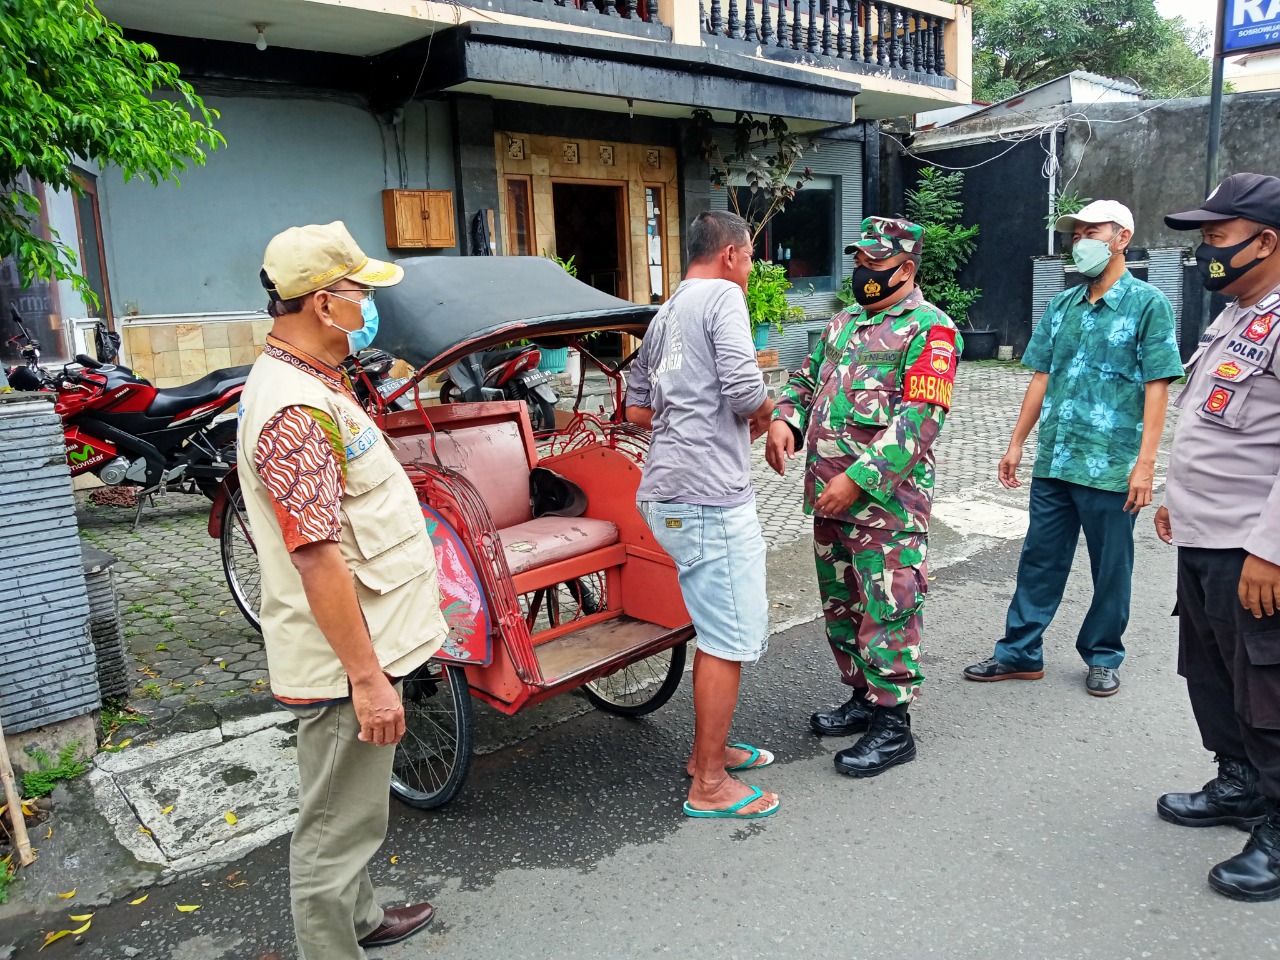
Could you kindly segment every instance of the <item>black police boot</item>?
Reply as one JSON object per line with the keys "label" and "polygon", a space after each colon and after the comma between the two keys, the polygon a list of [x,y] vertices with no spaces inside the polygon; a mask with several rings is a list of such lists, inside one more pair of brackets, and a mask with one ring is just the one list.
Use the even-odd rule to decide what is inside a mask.
{"label": "black police boot", "polygon": [[823,736],[844,736],[867,730],[874,713],[874,705],[860,692],[856,692],[848,702],[830,710],[813,714],[810,721],[813,733]]}
{"label": "black police boot", "polygon": [[1213,867],[1208,876],[1209,885],[1218,892],[1233,899],[1251,902],[1267,901],[1280,899],[1280,807],[1273,806],[1271,814],[1264,823],[1254,827],[1249,840],[1240,854]]}
{"label": "black police boot", "polygon": [[1218,757],[1219,773],[1217,778],[1205,784],[1201,791],[1190,793],[1171,793],[1161,796],[1157,802],[1157,814],[1167,821],[1184,826],[1201,827],[1227,824],[1246,830],[1265,821],[1268,814],[1267,801],[1258,790],[1258,771],[1248,762],[1229,757]]}
{"label": "black police boot", "polygon": [[875,707],[868,731],[857,743],[835,755],[834,762],[837,772],[860,778],[876,776],[895,765],[915,760],[916,749],[906,704],[891,708]]}

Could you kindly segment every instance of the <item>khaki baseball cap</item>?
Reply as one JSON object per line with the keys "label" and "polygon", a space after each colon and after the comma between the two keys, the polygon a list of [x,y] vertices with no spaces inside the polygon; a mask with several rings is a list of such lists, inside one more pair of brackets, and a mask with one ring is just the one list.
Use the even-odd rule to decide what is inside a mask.
{"label": "khaki baseball cap", "polygon": [[298,298],[330,286],[347,277],[368,287],[386,287],[398,284],[403,277],[403,270],[399,265],[369,258],[361,250],[341,220],[327,224],[292,227],[278,234],[268,243],[263,260],[263,285],[281,301]]}
{"label": "khaki baseball cap", "polygon": [[1075,213],[1059,217],[1055,225],[1058,232],[1072,233],[1078,224],[1096,224],[1115,223],[1131,232],[1134,230],[1134,220],[1131,210],[1122,203],[1112,200],[1094,200]]}

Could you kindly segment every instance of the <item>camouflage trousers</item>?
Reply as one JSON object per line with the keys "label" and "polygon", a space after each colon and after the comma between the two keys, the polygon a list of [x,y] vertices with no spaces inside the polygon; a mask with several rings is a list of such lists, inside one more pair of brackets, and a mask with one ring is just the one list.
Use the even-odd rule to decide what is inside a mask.
{"label": "camouflage trousers", "polygon": [[925,558],[926,538],[919,534],[905,534],[814,518],[814,540],[817,575],[828,637],[844,682],[881,707],[912,703],[924,679],[919,660],[927,580]]}

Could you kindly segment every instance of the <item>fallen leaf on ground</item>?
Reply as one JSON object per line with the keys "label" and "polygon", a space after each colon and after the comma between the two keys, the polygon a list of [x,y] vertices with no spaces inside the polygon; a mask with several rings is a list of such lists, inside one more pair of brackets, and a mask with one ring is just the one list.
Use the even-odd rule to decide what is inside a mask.
{"label": "fallen leaf on ground", "polygon": [[52,835],[52,828],[53,827],[49,826],[45,835],[43,839],[47,840],[51,839]]}
{"label": "fallen leaf on ground", "polygon": [[[91,921],[86,922],[80,927],[69,932],[73,935],[79,935],[85,933],[91,927]],[[71,919],[77,919],[76,917]]]}
{"label": "fallen leaf on ground", "polygon": [[139,826],[138,831],[144,834],[148,835],[152,835],[152,833],[149,829],[144,826]]}
{"label": "fallen leaf on ground", "polygon": [[227,811],[224,816],[224,818],[228,824],[233,825],[238,824],[238,818],[232,811]]}
{"label": "fallen leaf on ground", "polygon": [[148,899],[149,894],[143,894],[142,896],[136,899],[129,901],[130,905],[138,905],[142,903]]}
{"label": "fallen leaf on ground", "polygon": [[389,862],[393,865],[397,864],[399,859],[398,856],[394,855],[390,857]]}
{"label": "fallen leaf on ground", "polygon": [[78,888],[75,888],[70,891],[65,893],[60,893],[56,896],[61,899],[69,899],[73,898],[76,894]]}
{"label": "fallen leaf on ground", "polygon": [[65,929],[59,931],[47,933],[43,942],[39,949],[42,950],[52,943],[72,933],[70,929]]}
{"label": "fallen leaf on ground", "polygon": [[127,747],[133,742],[131,737],[120,742],[117,749],[122,749]]}
{"label": "fallen leaf on ground", "polygon": [[222,616],[226,614],[228,611],[224,609],[220,611],[219,612],[218,616]]}
{"label": "fallen leaf on ground", "polygon": [[235,889],[243,887],[247,887],[249,884],[246,882],[241,881],[241,882],[231,884],[229,888],[231,889]]}
{"label": "fallen leaf on ground", "polygon": [[88,914],[76,915],[70,915],[69,919],[73,921],[80,922],[89,921],[94,916],[93,912]]}
{"label": "fallen leaf on ground", "polygon": [[220,668],[224,670],[226,669],[226,663],[220,661],[219,664]]}
{"label": "fallen leaf on ground", "polygon": [[237,870],[232,873],[225,878],[228,882],[234,880],[242,874],[242,871]]}
{"label": "fallen leaf on ground", "polygon": [[201,680],[194,683],[193,682],[193,686],[198,686],[205,685],[206,681]]}
{"label": "fallen leaf on ground", "polygon": [[200,909],[200,905],[188,905],[178,904],[177,909],[179,912],[188,913],[196,911]]}
{"label": "fallen leaf on ground", "polygon": [[31,817],[35,816],[36,810],[28,800],[22,800],[20,805],[23,815],[27,817]]}
{"label": "fallen leaf on ground", "polygon": [[166,815],[170,813],[174,810],[174,805],[169,805],[160,811],[162,815]]}

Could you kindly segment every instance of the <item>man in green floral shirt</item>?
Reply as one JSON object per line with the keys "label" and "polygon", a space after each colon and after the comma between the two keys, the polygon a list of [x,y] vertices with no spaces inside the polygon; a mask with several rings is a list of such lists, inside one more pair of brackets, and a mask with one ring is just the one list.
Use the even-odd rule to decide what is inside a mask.
{"label": "man in green floral shirt", "polygon": [[1025,352],[1022,362],[1036,372],[1026,394],[1009,447],[999,466],[999,480],[1007,489],[1022,486],[1017,474],[1026,439],[1039,421],[1038,451],[1032,473],[1029,524],[1003,638],[996,644],[993,658],[966,667],[964,677],[977,681],[1043,678],[1042,638],[1062,598],[1082,527],[1090,558],[1095,593],[1075,644],[1087,667],[1086,692],[1103,698],[1119,691],[1118,669],[1124,658],[1122,636],[1128,622],[1134,550],[1133,531],[1137,513],[1151,502],[1156,454],[1165,420],[1169,381],[1183,375],[1171,305],[1158,289],[1133,277],[1125,267],[1125,253],[1134,232],[1130,209],[1115,201],[1101,200],[1057,221],[1058,230],[1072,231],[1074,263],[1089,282],[1069,289],[1050,302]]}
{"label": "man in green floral shirt", "polygon": [[835,315],[804,368],[794,374],[777,402],[765,455],[780,475],[799,444],[806,444],[805,509],[814,516],[815,559],[828,637],[844,683],[854,689],[848,703],[810,718],[814,733],[835,736],[867,731],[856,744],[835,754],[836,770],[855,777],[872,777],[917,755],[908,712],[924,679],[918,662],[927,581],[925,559],[934,475],[933,446],[950,406],[958,353],[963,348],[952,320],[924,299],[916,283],[923,228],[906,220],[871,217],[862,222],[863,237],[845,250],[857,256],[852,288],[859,305]]}

